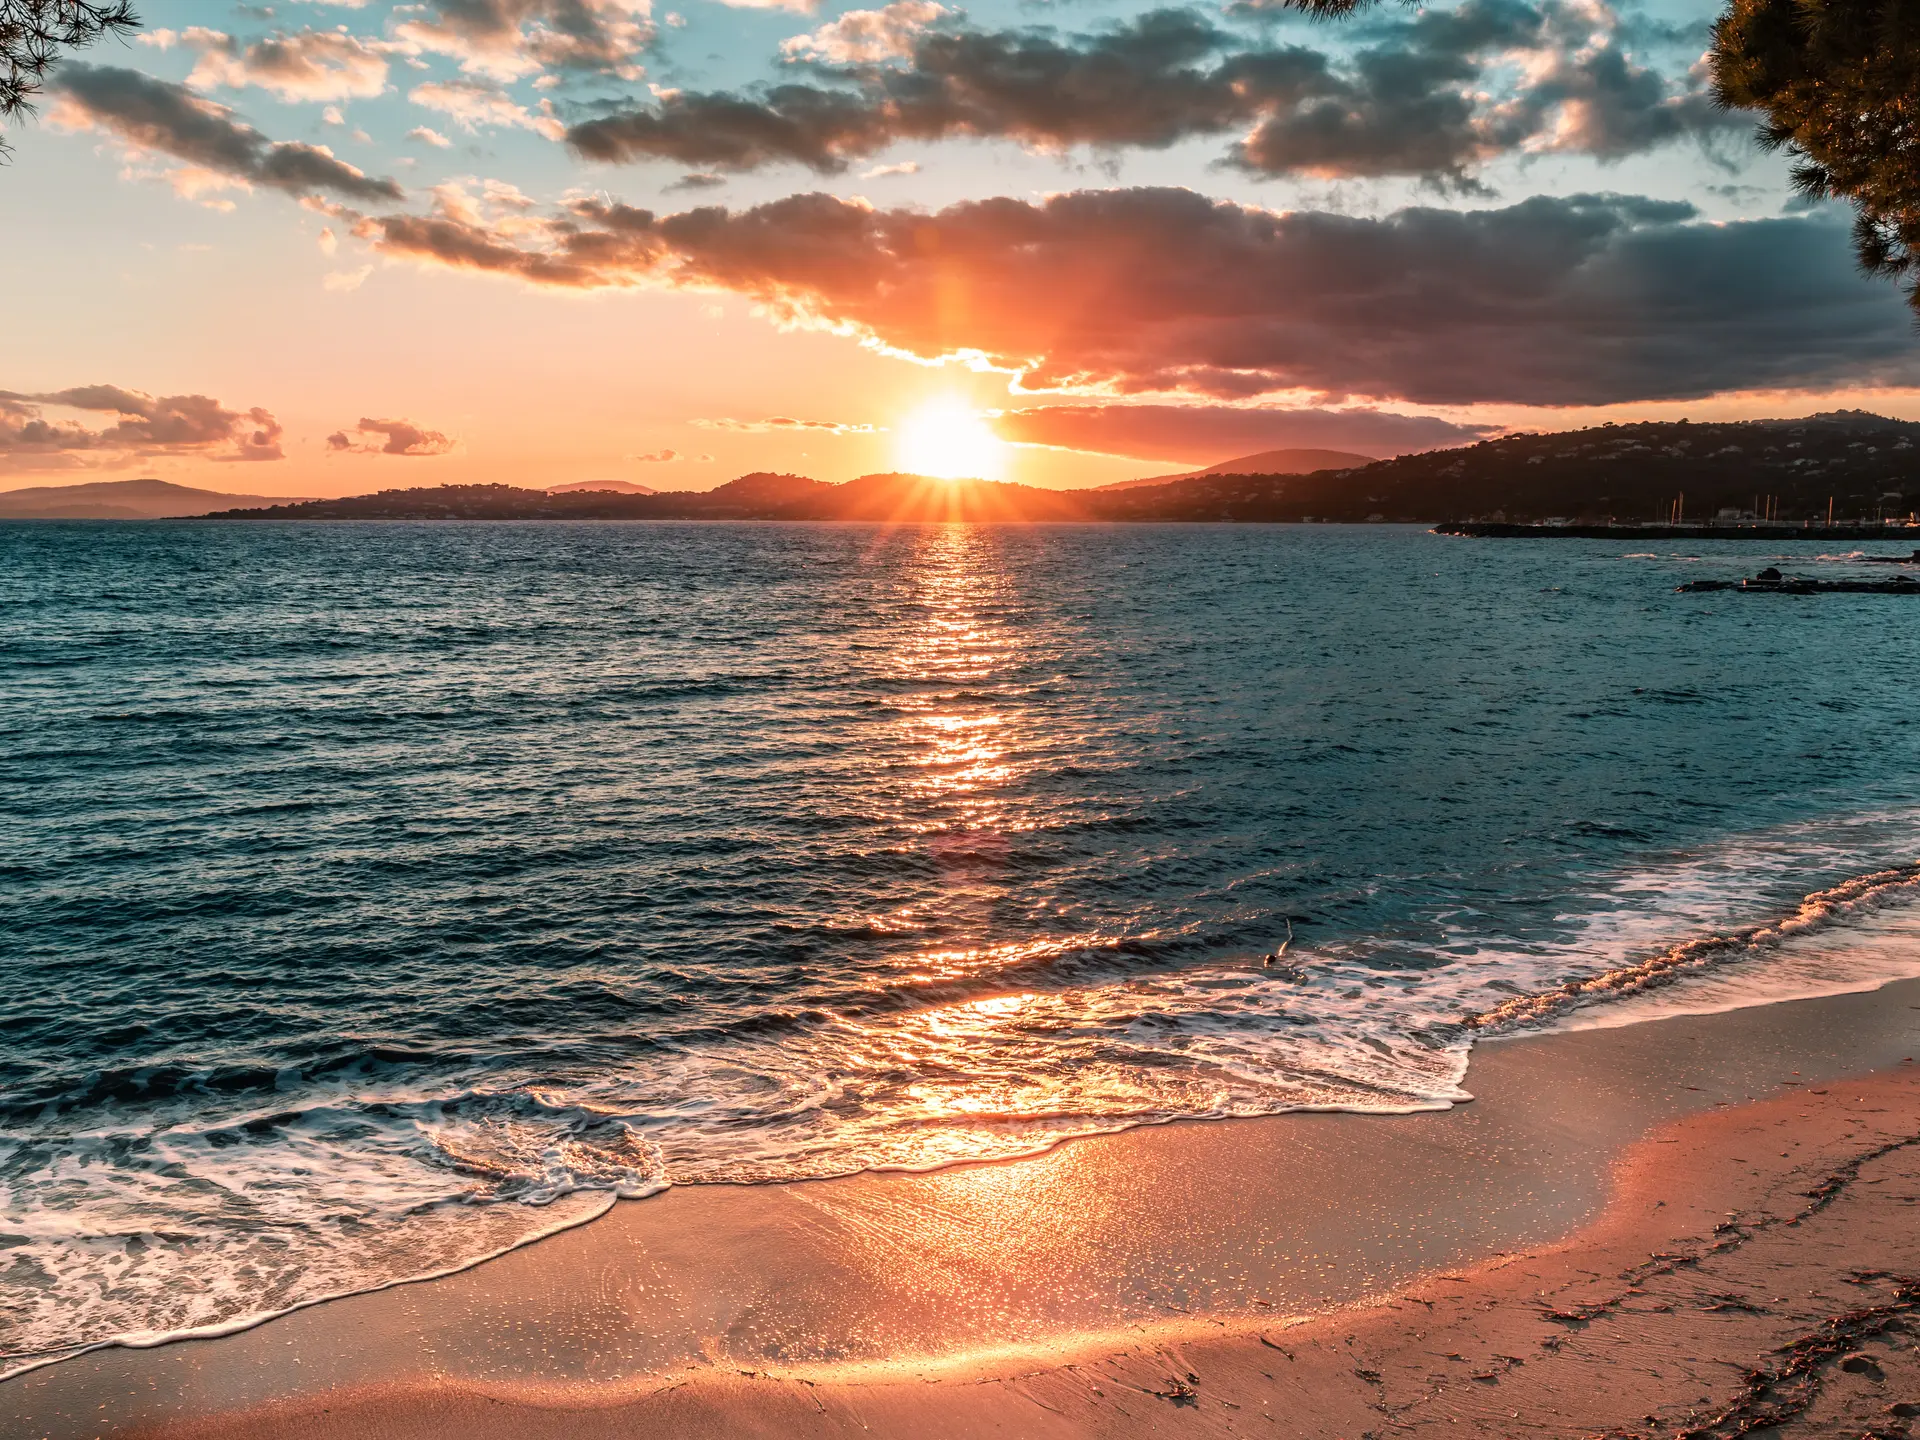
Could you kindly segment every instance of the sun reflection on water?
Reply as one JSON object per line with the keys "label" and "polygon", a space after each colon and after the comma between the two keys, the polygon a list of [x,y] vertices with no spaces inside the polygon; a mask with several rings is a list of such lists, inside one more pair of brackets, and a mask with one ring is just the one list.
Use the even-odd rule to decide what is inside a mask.
{"label": "sun reflection on water", "polygon": [[[901,675],[916,684],[897,724],[903,751],[913,759],[908,791],[920,804],[917,829],[941,880],[945,927],[961,939],[917,955],[914,970],[937,982],[1003,971],[1050,948],[1047,936],[997,943],[992,939],[994,908],[1004,892],[1011,834],[1033,821],[1022,813],[1017,786],[1028,768],[998,688],[1022,660],[1021,638],[1009,617],[1018,607],[998,564],[992,535],[978,527],[953,525],[922,529],[913,597],[926,619],[908,630],[895,659]],[[1045,1108],[1045,1086],[992,1084],[971,1062],[972,1057],[1010,1043],[1029,995],[996,996],[929,1008],[905,1029],[921,1080],[903,1087],[899,1098],[919,1124],[1017,1115]]]}
{"label": "sun reflection on water", "polygon": [[[1162,958],[1171,948],[1212,943],[1196,917],[1170,928],[1156,911],[1140,918],[1110,899],[1095,912],[1031,885],[1035,857],[1061,854],[1061,835],[1075,832],[1093,873],[1112,876],[1109,779],[1131,763],[1081,683],[1068,688],[1076,622],[1026,595],[1033,563],[999,527],[955,523],[886,529],[869,543],[884,589],[883,645],[872,654],[873,726],[842,758],[849,805],[869,845],[845,857],[865,875],[884,869],[888,905],[834,915],[818,928],[833,939],[833,953],[794,972],[815,989],[791,1022],[728,1037],[723,1066],[708,1054],[673,1056],[615,1085],[647,1121],[665,1172],[676,1181],[767,1179],[878,1168],[921,1169],[1042,1150],[1066,1138],[1169,1116],[1268,1113],[1291,1104],[1368,1103],[1371,1054],[1329,1065],[1308,1034],[1288,1033],[1284,1056],[1272,1045],[1302,993],[1291,979],[1238,967],[1189,973]],[[1435,1089],[1451,1089],[1453,1061],[1420,1048],[1379,1061],[1383,1080],[1430,1068]],[[1069,764],[1084,782],[1063,787],[1055,773]],[[591,1105],[590,1085],[570,1099]]]}
{"label": "sun reflection on water", "polygon": [[[992,538],[980,527],[954,525],[923,529],[914,574],[914,600],[927,619],[907,631],[893,660],[899,675],[915,685],[899,722],[900,740],[915,769],[909,789],[925,805],[917,822],[927,833],[947,839],[933,846],[933,854],[970,862],[1005,845],[979,843],[989,836],[1004,837],[1014,807],[1006,792],[1026,769],[1009,747],[1009,720],[993,694],[997,680],[1020,662],[1020,639],[1006,619],[1013,598],[995,560]],[[966,835],[972,844],[955,847],[951,837]]]}

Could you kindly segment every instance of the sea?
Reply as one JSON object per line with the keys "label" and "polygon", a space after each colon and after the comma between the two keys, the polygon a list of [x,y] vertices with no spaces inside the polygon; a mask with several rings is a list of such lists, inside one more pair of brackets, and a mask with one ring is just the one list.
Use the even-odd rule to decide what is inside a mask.
{"label": "sea", "polygon": [[1398,526],[274,523],[0,524],[0,1374],[97,1347],[224,1332],[322,1299],[455,1270],[675,1185],[786,1180],[990,1160],[1141,1124],[1315,1110],[1406,1113],[1468,1102],[1474,1043],[1635,1006],[1654,1013],[1866,988],[1920,967],[1920,705],[1920,608],[1903,596],[1675,594],[1678,583],[1782,568],[1846,574],[1859,555],[1817,543],[1473,541]]}

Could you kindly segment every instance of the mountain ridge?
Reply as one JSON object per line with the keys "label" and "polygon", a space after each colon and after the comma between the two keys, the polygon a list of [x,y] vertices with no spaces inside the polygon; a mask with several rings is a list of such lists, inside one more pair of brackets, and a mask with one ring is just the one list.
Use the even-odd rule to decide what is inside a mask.
{"label": "mountain ridge", "polygon": [[651,495],[659,492],[653,487],[622,480],[613,479],[570,482],[544,487],[545,493],[552,494],[582,492],[598,492]]}
{"label": "mountain ridge", "polygon": [[1094,487],[1099,494],[1221,474],[1305,474],[1327,469],[1352,469],[1375,463],[1376,457],[1355,452],[1299,447],[1258,452],[1224,461],[1193,471],[1121,481]]}
{"label": "mountain ridge", "polygon": [[502,485],[441,487],[228,513],[223,519],[696,519],[924,521],[1306,521],[1436,523],[1476,518],[1497,521],[1564,519],[1643,522],[1761,514],[1781,522],[1858,521],[1920,513],[1920,423],[1854,411],[1835,411],[1794,419],[1717,422],[1661,421],[1506,436],[1469,445],[1300,475],[1206,474],[1116,490],[1048,491],[1011,483],[878,474],[835,485],[796,475],[756,472],[706,492],[666,492],[645,496],[590,491],[556,495]]}
{"label": "mountain ridge", "polygon": [[31,486],[0,492],[0,520],[49,519],[150,519],[195,518],[252,504],[302,503],[301,497],[275,497],[204,490],[148,477],[130,480],[81,482],[77,484]]}

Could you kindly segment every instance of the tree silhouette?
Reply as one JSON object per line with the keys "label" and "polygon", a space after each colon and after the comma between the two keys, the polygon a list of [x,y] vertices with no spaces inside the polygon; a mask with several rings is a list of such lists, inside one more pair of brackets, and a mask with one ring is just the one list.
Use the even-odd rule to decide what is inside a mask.
{"label": "tree silhouette", "polygon": [[[1302,11],[1317,19],[1336,19],[1346,17],[1360,10],[1371,8],[1380,0],[1282,0],[1284,7]],[[1417,0],[1404,0],[1407,4],[1417,3]]]}
{"label": "tree silhouette", "polygon": [[1920,10],[1900,0],[1733,0],[1714,27],[1712,53],[1715,95],[1724,106],[1762,111],[1761,144],[1794,155],[1793,185],[1810,199],[1843,198],[1855,205],[1854,241],[1862,268],[1903,281],[1910,304],[1920,309],[1915,247],[1920,241]]}
{"label": "tree silhouette", "polygon": [[[65,51],[89,45],[108,33],[125,34],[140,25],[130,0],[105,0],[105,4],[83,0],[0,0],[0,123],[11,120],[32,111],[32,97],[40,91],[42,81]],[[0,139],[0,157],[9,150],[4,139]]]}

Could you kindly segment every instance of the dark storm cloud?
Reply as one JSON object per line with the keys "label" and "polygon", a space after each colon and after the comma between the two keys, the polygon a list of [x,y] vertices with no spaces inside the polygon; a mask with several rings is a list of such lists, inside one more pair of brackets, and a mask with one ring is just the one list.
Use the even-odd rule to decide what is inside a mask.
{"label": "dark storm cloud", "polygon": [[1704,224],[1687,204],[1616,195],[1541,196],[1504,208],[1463,212],[1416,206],[1379,219],[1315,212],[1273,213],[1174,188],[1075,191],[1034,202],[1006,198],[960,203],[934,213],[880,208],[823,194],[799,195],[738,212],[715,206],[670,215],[588,200],[535,236],[492,230],[448,215],[367,220],[358,232],[386,253],[568,287],[661,284],[741,293],[781,320],[836,326],[917,356],[977,355],[1035,388],[1100,387],[1123,393],[1166,391],[1230,398],[1291,390],[1438,404],[1506,403],[1581,405],[1702,396],[1732,390],[1920,381],[1913,336],[1898,295],[1855,274],[1844,227],[1822,216]]}
{"label": "dark storm cloud", "polygon": [[1344,409],[1291,409],[1201,405],[1116,404],[1039,406],[1006,411],[993,419],[993,429],[1006,440],[1142,458],[1173,461],[1282,448],[1336,449],[1383,457],[1467,443],[1492,433],[1496,427],[1456,423],[1434,416],[1404,415],[1363,407]]}
{"label": "dark storm cloud", "polygon": [[405,193],[393,180],[372,178],[323,149],[298,142],[275,142],[233,117],[233,112],[180,86],[132,70],[67,62],[54,85],[61,98],[63,119],[110,133],[130,145],[170,155],[201,169],[300,195],[324,190],[362,201],[397,200]]}
{"label": "dark storm cloud", "polygon": [[[1161,148],[1195,137],[1241,131],[1229,158],[1249,171],[1340,176],[1407,174],[1457,180],[1488,157],[1519,148],[1578,151],[1608,159],[1732,124],[1691,81],[1672,81],[1630,59],[1619,17],[1596,0],[1469,0],[1457,9],[1390,22],[1372,32],[1377,39],[1343,62],[1306,46],[1253,44],[1196,10],[1167,8],[1099,33],[1063,38],[1045,29],[986,31],[958,27],[947,11],[904,39],[897,63],[811,64],[821,78],[743,91],[669,93],[649,105],[575,124],[567,139],[583,157],[604,161],[666,160],[713,169],[748,170],[786,161],[831,174],[896,142],[964,137],[1009,139],[1036,150]],[[1496,73],[1518,61],[1519,77],[1503,90]]]}

